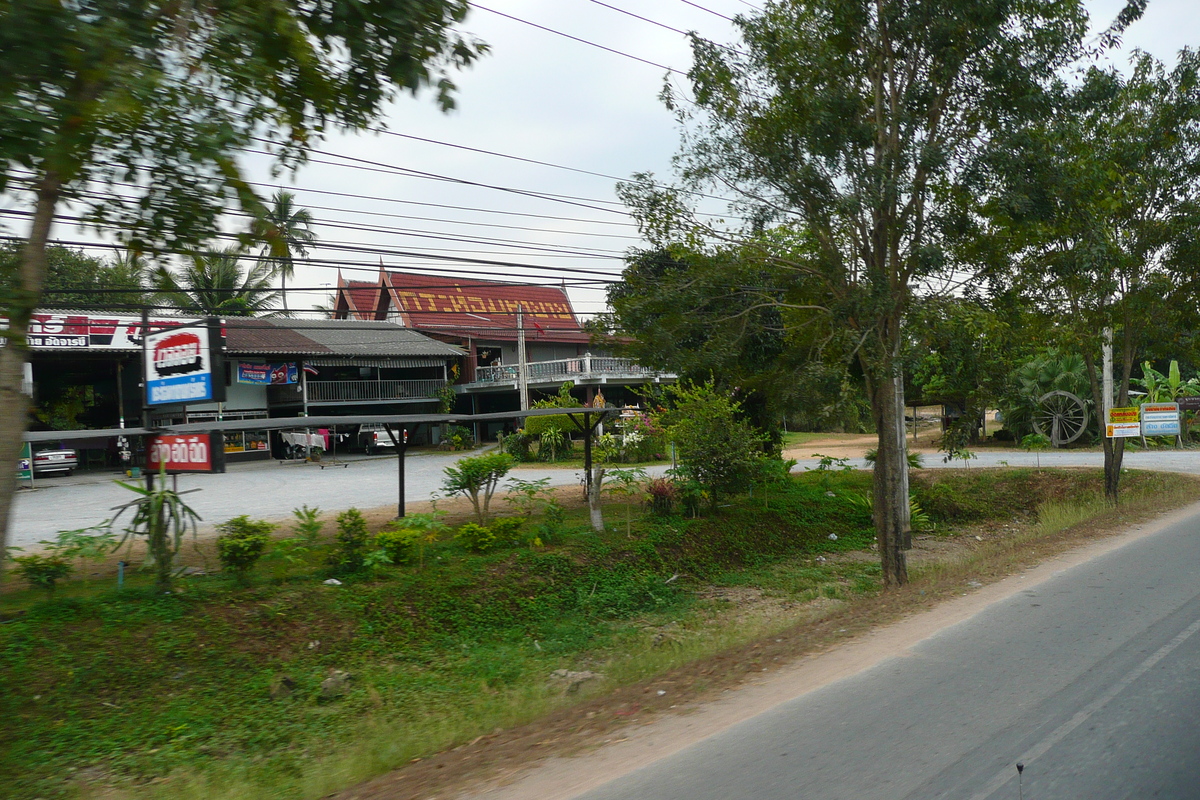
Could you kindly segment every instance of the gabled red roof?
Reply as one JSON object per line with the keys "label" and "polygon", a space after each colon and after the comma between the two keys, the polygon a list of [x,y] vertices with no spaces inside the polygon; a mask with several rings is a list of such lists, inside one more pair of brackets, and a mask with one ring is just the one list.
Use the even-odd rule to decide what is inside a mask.
{"label": "gabled red roof", "polygon": [[349,312],[360,319],[374,319],[380,284],[376,281],[360,281],[350,280],[339,287],[348,304]]}
{"label": "gabled red roof", "polygon": [[590,337],[580,326],[565,290],[557,288],[524,284],[385,271],[382,275],[390,307],[401,313],[405,325],[419,331],[489,339],[517,339],[516,313],[519,305],[523,311],[527,338],[536,340],[587,343]]}

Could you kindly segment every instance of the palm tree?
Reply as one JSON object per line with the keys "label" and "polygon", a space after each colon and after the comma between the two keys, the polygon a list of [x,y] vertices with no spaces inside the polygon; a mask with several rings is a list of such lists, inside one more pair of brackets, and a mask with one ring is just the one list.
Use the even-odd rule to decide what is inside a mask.
{"label": "palm tree", "polygon": [[311,230],[312,218],[309,210],[297,207],[293,193],[279,190],[272,196],[266,216],[255,224],[254,234],[262,243],[261,257],[267,259],[281,279],[283,309],[285,316],[288,311],[286,291],[286,280],[294,276],[294,256],[307,256],[309,247],[316,243],[316,234]]}
{"label": "palm tree", "polygon": [[115,254],[109,264],[105,278],[106,288],[110,290],[105,296],[108,303],[136,306],[147,303],[147,288],[152,285],[152,276],[151,267],[144,255],[132,250],[123,250]]}
{"label": "palm tree", "polygon": [[256,260],[253,266],[243,273],[240,248],[232,247],[223,250],[190,256],[190,261],[178,275],[160,266],[154,277],[155,288],[165,302],[182,310],[199,311],[216,316],[276,316],[281,313],[272,307],[279,294],[272,286],[273,268],[264,260]]}

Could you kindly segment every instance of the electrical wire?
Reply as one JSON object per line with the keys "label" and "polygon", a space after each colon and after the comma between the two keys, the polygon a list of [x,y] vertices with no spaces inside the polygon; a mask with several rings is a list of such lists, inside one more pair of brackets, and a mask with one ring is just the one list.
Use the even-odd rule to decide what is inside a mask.
{"label": "electrical wire", "polygon": [[621,51],[526,20],[483,6],[477,3],[472,3],[473,7],[562,37],[596,48],[673,73],[686,76],[686,72]]}

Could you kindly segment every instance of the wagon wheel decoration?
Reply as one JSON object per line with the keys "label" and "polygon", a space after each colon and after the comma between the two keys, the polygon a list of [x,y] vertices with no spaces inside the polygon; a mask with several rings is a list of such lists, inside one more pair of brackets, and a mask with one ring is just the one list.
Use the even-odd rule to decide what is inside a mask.
{"label": "wagon wheel decoration", "polygon": [[1061,390],[1057,390],[1045,394],[1038,399],[1033,415],[1033,426],[1036,432],[1048,437],[1055,448],[1072,443],[1082,436],[1088,425],[1089,415],[1084,401],[1073,393]]}

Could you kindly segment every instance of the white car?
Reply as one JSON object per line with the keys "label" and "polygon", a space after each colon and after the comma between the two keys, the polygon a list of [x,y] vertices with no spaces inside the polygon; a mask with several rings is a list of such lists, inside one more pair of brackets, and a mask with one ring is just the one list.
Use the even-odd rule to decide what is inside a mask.
{"label": "white car", "polygon": [[70,476],[78,465],[78,457],[75,450],[66,448],[42,450],[37,452],[33,456],[33,475],[42,475],[60,473]]}
{"label": "white car", "polygon": [[[394,448],[394,444],[383,423],[364,423],[360,425],[357,437],[357,444],[365,449],[368,455],[373,454],[385,448]],[[400,432],[392,430],[394,434],[400,436]]]}

